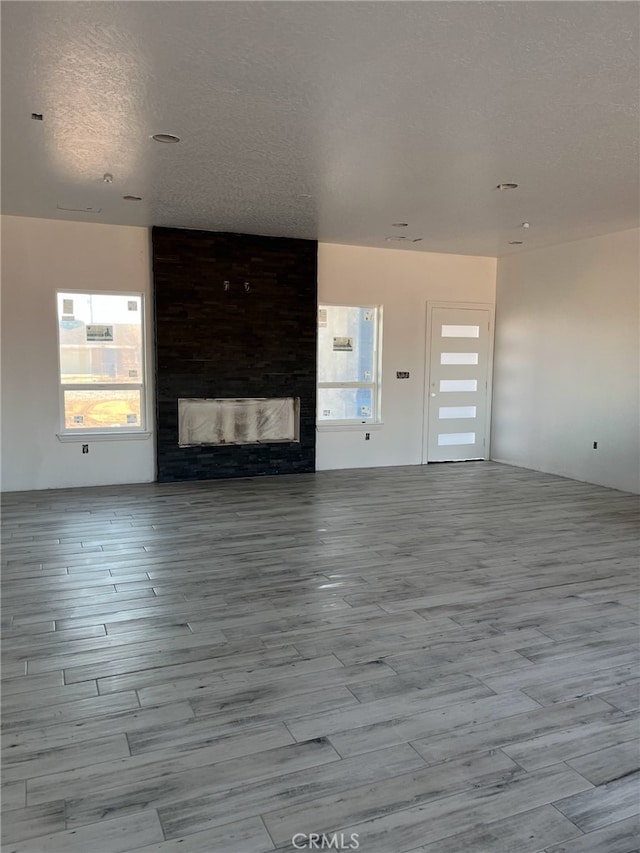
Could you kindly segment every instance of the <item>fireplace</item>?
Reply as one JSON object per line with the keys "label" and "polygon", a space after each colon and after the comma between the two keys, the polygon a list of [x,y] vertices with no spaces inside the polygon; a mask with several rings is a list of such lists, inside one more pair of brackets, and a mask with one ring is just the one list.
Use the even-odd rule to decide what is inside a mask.
{"label": "fireplace", "polygon": [[163,228],[153,228],[153,254],[157,428],[156,433],[157,479],[163,482],[314,472],[316,428],[317,249],[316,241]]}
{"label": "fireplace", "polygon": [[207,445],[252,444],[299,441],[299,398],[230,398],[214,399],[182,398],[178,399],[178,443],[180,447]]}

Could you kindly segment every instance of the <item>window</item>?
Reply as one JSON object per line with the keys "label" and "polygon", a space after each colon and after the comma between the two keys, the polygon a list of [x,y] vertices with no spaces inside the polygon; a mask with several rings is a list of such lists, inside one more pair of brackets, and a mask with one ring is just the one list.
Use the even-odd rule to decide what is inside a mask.
{"label": "window", "polygon": [[320,305],[318,317],[318,393],[317,406],[319,423],[335,422],[370,423],[380,421],[380,341],[381,307]]}
{"label": "window", "polygon": [[62,424],[63,433],[102,432],[141,432],[145,425],[143,303],[142,294],[97,294],[66,292],[57,292],[59,349],[59,366]]}

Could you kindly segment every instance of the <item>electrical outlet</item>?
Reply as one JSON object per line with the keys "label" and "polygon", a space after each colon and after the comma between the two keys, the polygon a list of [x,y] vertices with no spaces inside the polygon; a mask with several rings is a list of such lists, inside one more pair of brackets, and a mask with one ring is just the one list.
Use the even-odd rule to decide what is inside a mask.
{"label": "electrical outlet", "polygon": [[599,442],[595,441],[593,443],[593,449],[596,450],[598,449],[598,443]]}
{"label": "electrical outlet", "polygon": [[370,440],[370,433],[366,432],[368,433],[365,433],[365,440]]}
{"label": "electrical outlet", "polygon": [[89,445],[87,444],[83,444],[82,447],[82,453],[84,454],[88,454],[89,452]]}

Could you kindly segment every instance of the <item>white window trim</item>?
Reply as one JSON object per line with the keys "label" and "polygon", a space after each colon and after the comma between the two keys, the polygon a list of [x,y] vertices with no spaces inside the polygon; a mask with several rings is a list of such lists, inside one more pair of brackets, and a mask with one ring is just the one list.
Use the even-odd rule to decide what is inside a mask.
{"label": "white window trim", "polygon": [[[152,435],[147,429],[147,348],[145,302],[145,293],[138,291],[97,291],[61,288],[55,291],[55,310],[57,337],[58,383],[60,432],[56,433],[58,440],[62,442],[81,441],[86,444],[88,439],[95,441],[125,439],[123,440],[147,439]],[[61,377],[61,359],[60,322],[58,314],[58,295],[67,294],[102,296],[135,297],[140,299],[142,379],[136,383],[63,383]],[[128,426],[108,428],[67,428],[65,424],[65,411],[64,394],[65,390],[140,390],[140,400],[141,423],[136,426]]]}
{"label": "white window trim", "polygon": [[318,304],[318,312],[322,306],[367,309],[375,310],[377,319],[374,349],[374,361],[376,376],[376,382],[316,382],[316,392],[322,388],[363,388],[372,390],[372,396],[374,412],[371,418],[342,419],[319,419],[316,414],[316,426],[319,431],[334,431],[345,428],[378,427],[383,425],[381,405],[382,397],[382,325],[383,305],[370,305],[337,303],[321,300]]}
{"label": "white window trim", "polygon": [[354,431],[359,430],[363,432],[375,431],[384,428],[384,422],[380,421],[374,422],[368,422],[364,421],[354,422],[353,421],[329,421],[319,422],[316,426],[316,431],[321,432]]}
{"label": "white window trim", "polygon": [[87,431],[83,432],[77,432],[69,433],[56,433],[58,440],[63,443],[81,442],[86,444],[97,441],[140,440],[147,440],[152,436],[152,432],[115,432],[99,431],[92,433]]}

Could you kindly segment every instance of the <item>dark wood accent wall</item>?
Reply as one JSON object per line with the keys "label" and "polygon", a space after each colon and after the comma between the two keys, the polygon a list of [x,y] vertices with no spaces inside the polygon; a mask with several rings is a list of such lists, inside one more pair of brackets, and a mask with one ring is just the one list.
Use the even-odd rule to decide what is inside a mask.
{"label": "dark wood accent wall", "polygon": [[[317,243],[313,241],[155,227],[152,234],[155,313],[157,476],[159,482],[240,477],[315,471],[317,260]],[[288,443],[185,447],[178,447],[178,399],[182,397],[208,398],[285,397],[300,397],[300,441]]]}

